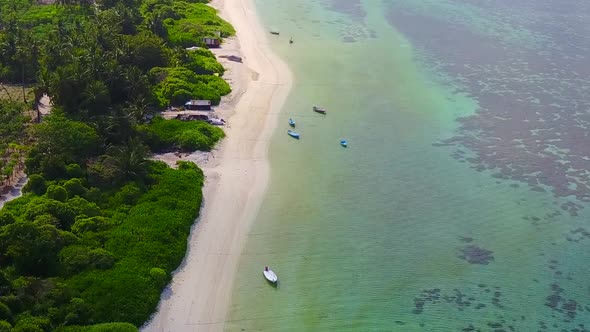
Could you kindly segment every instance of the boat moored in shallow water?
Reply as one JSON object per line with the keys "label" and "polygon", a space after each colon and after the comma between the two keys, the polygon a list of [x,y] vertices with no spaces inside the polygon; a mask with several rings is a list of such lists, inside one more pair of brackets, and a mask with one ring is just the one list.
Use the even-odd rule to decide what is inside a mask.
{"label": "boat moored in shallow water", "polygon": [[326,114],[327,112],[328,111],[324,108],[316,106],[313,106],[313,111],[318,112],[316,113]]}
{"label": "boat moored in shallow water", "polygon": [[287,131],[288,135],[289,135],[294,138],[298,139],[300,138],[300,134],[294,131],[290,130]]}
{"label": "boat moored in shallow water", "polygon": [[343,139],[340,141],[341,146],[346,147],[347,147],[348,143],[347,144],[347,140]]}
{"label": "boat moored in shallow water", "polygon": [[278,276],[267,266],[265,266],[263,273],[265,279],[273,284],[277,284],[278,280]]}
{"label": "boat moored in shallow water", "polygon": [[295,121],[294,120],[290,118],[289,120],[289,124],[291,127],[295,127]]}

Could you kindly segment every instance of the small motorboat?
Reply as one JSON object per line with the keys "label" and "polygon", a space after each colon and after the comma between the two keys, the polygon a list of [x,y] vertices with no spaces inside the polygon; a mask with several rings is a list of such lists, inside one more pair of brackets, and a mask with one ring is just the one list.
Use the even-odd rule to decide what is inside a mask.
{"label": "small motorboat", "polygon": [[278,276],[267,266],[265,266],[263,273],[265,279],[271,283],[276,285],[278,281]]}
{"label": "small motorboat", "polygon": [[213,119],[209,119],[209,123],[213,125],[217,125],[220,126],[225,124],[226,123],[225,120],[221,119],[211,118]]}
{"label": "small motorboat", "polygon": [[326,114],[327,112],[328,111],[324,108],[319,107],[315,106],[313,106],[313,111],[318,112],[316,113]]}
{"label": "small motorboat", "polygon": [[270,33],[274,35],[280,35],[280,32],[275,30],[271,30]]}
{"label": "small motorboat", "polygon": [[347,144],[347,140],[343,139],[340,141],[341,146],[346,147],[347,147],[348,143]]}
{"label": "small motorboat", "polygon": [[290,38],[289,43],[292,44],[293,44],[293,40],[294,39]]}
{"label": "small motorboat", "polygon": [[290,130],[287,131],[288,135],[289,135],[294,138],[298,139],[300,138],[300,134],[294,131]]}
{"label": "small motorboat", "polygon": [[289,120],[289,124],[291,127],[295,127],[295,121],[294,120],[290,118]]}

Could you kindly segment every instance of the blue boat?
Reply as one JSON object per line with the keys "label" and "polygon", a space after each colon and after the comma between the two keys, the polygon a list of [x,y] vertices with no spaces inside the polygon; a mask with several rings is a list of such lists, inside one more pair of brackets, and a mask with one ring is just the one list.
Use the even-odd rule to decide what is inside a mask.
{"label": "blue boat", "polygon": [[343,147],[347,147],[348,143],[347,144],[347,140],[343,139],[340,141],[340,143]]}
{"label": "blue boat", "polygon": [[290,130],[287,131],[288,135],[289,135],[294,138],[298,139],[300,138],[300,134],[294,131]]}
{"label": "blue boat", "polygon": [[295,123],[293,119],[289,118],[289,124],[291,127],[295,127]]}

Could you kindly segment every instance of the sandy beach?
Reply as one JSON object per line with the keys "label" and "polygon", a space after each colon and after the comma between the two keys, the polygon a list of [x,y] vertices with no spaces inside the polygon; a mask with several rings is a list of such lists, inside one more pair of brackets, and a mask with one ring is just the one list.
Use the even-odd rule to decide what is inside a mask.
{"label": "sandy beach", "polygon": [[269,180],[269,167],[267,159],[268,144],[277,122],[278,114],[289,92],[292,79],[288,68],[270,49],[267,39],[267,32],[261,26],[252,0],[215,0],[211,5],[220,11],[220,16],[229,21],[237,30],[237,38],[233,38],[220,49],[214,51],[218,56],[232,54],[242,56],[244,63],[221,62],[229,69],[225,76],[232,86],[233,91],[216,111],[229,120],[224,129],[227,136],[216,150],[205,157],[196,158],[205,173],[204,200],[198,222],[194,225],[189,238],[187,256],[174,274],[172,282],[164,291],[157,311],[141,331],[223,331],[231,296],[233,283],[245,237],[256,215]]}

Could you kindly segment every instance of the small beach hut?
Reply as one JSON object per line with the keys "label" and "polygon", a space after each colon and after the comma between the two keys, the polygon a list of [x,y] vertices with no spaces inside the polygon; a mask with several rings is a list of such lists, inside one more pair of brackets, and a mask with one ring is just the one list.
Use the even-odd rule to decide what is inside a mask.
{"label": "small beach hut", "polygon": [[218,38],[212,38],[206,37],[208,38],[203,38],[202,41],[208,48],[219,48],[220,46],[220,39]]}
{"label": "small beach hut", "polygon": [[191,100],[185,103],[185,109],[188,110],[198,110],[209,111],[213,108],[210,107],[212,106],[210,100]]}

